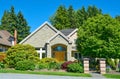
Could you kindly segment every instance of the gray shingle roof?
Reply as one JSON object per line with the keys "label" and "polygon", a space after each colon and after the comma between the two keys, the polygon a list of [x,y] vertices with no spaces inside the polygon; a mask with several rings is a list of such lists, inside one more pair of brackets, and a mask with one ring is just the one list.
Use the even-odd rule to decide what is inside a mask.
{"label": "gray shingle roof", "polygon": [[10,40],[11,36],[13,39],[13,37],[8,31],[4,30],[0,30],[0,44],[8,46],[12,46],[12,44]]}
{"label": "gray shingle roof", "polygon": [[59,30],[66,36],[67,36],[76,29],[62,29],[64,30]]}

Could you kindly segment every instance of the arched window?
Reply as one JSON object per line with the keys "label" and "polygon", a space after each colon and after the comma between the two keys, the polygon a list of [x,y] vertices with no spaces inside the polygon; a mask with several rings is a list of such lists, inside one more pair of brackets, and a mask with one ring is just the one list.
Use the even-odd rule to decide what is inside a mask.
{"label": "arched window", "polygon": [[66,48],[62,46],[59,45],[57,46],[52,50],[55,51],[66,51]]}

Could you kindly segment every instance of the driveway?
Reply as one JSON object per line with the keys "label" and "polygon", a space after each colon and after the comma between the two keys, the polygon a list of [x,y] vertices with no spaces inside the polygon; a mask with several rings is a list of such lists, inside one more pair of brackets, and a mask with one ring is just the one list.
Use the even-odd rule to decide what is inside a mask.
{"label": "driveway", "polygon": [[[96,79],[96,78],[92,78],[92,77],[71,77],[71,76],[33,75],[33,74],[12,74],[12,73],[0,73],[0,79]],[[97,78],[97,79],[102,79],[102,78]],[[104,79],[104,78],[103,79]]]}

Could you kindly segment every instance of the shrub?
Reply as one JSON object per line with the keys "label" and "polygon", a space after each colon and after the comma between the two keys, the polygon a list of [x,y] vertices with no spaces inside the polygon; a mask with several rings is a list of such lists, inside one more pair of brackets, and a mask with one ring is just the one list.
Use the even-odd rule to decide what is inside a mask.
{"label": "shrub", "polygon": [[0,62],[1,62],[6,58],[6,54],[1,52],[0,53]]}
{"label": "shrub", "polygon": [[48,63],[39,63],[39,69],[48,69]]}
{"label": "shrub", "polygon": [[19,45],[16,45],[10,48],[6,53],[7,53],[7,57],[6,60],[8,64],[9,67],[11,68],[15,68],[17,62],[19,61],[28,60],[32,60],[33,62],[37,62],[38,58],[39,60],[38,55],[35,49],[35,48],[29,45],[23,45],[17,44]]}
{"label": "shrub", "polygon": [[67,71],[70,72],[74,72],[83,73],[83,66],[79,63],[71,63],[73,64],[69,64],[67,67]]}
{"label": "shrub", "polygon": [[4,68],[5,66],[3,62],[0,62],[0,69]]}
{"label": "shrub", "polygon": [[39,69],[59,69],[58,60],[57,60],[53,58],[43,58],[42,60],[41,58],[39,65]]}
{"label": "shrub", "polygon": [[116,69],[115,62],[111,59],[107,59],[106,64],[107,62],[107,66],[108,65],[113,69],[115,70]]}
{"label": "shrub", "polygon": [[34,70],[35,69],[35,65],[34,62],[33,62],[29,60],[23,60],[25,61],[21,61],[17,62],[15,69],[18,70]]}
{"label": "shrub", "polygon": [[58,60],[54,58],[44,58],[40,60],[40,63],[49,63],[53,62],[58,63]]}
{"label": "shrub", "polygon": [[61,66],[62,69],[66,70],[68,65],[74,63],[71,61],[68,61],[64,62]]}

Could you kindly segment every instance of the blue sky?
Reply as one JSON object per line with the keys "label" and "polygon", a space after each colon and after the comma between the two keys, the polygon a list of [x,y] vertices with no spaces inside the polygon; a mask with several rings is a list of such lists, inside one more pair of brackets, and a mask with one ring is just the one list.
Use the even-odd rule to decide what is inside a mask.
{"label": "blue sky", "polygon": [[23,14],[29,25],[30,27],[31,25],[31,32],[33,31],[43,23],[46,21],[49,21],[49,17],[54,14],[57,9],[60,5],[66,5],[64,6],[69,7],[69,5],[72,5],[75,10],[76,10],[82,7],[83,6],[88,7],[86,6],[93,5],[94,5],[99,8],[102,9],[103,13],[105,13],[109,14],[114,17],[117,15],[120,15],[120,0],[0,0],[0,20],[3,15],[4,11],[5,10],[9,10],[12,5],[15,7],[15,12],[17,13],[18,11],[22,11]]}

